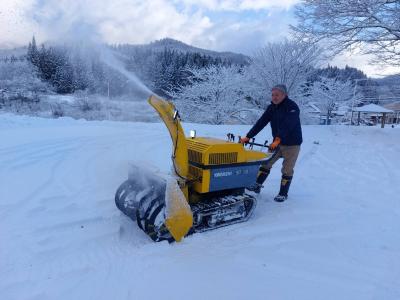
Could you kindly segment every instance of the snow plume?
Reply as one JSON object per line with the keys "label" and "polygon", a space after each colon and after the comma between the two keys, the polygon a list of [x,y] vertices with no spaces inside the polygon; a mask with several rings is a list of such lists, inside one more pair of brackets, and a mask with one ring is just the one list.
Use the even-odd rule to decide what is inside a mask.
{"label": "snow plume", "polygon": [[64,1],[57,6],[46,4],[49,6],[39,8],[38,12],[32,16],[41,28],[47,28],[47,34],[49,39],[47,43],[55,45],[67,46],[76,51],[98,55],[100,60],[109,67],[121,74],[129,81],[140,96],[147,97],[153,93],[137,76],[133,71],[128,71],[124,65],[122,58],[117,56],[106,43],[101,31],[100,25],[87,18],[89,12],[85,11],[88,6],[72,4],[73,9],[66,9]]}
{"label": "snow plume", "polygon": [[115,53],[106,46],[102,46],[101,49],[100,56],[100,60],[108,66],[123,75],[138,88],[140,89],[140,92],[142,92],[148,96],[152,94],[154,94],[136,75],[136,74],[127,70],[121,60],[117,58],[116,53]]}

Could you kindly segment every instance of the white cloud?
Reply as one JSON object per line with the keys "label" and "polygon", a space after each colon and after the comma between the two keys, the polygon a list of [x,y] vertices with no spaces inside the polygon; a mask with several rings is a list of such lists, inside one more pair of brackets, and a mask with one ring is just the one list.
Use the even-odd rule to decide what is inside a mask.
{"label": "white cloud", "polygon": [[[261,47],[270,42],[281,40],[284,38],[290,38],[288,25],[291,21],[291,17],[289,13],[278,12],[276,9],[271,9],[270,12],[260,19],[246,19],[230,22],[223,22],[206,31],[207,40],[203,40],[207,45],[210,48],[217,50],[226,50],[243,53],[249,55],[253,54],[258,47]],[[195,41],[200,43],[202,41]]]}
{"label": "white cloud", "polygon": [[[166,37],[174,38],[197,46],[219,50],[227,50],[243,52],[247,54],[251,53],[255,47],[262,45],[268,41],[275,40],[287,34],[287,11],[281,12],[282,8],[295,2],[294,0],[268,1],[255,0],[251,1],[226,0],[222,1],[212,0],[198,0],[195,10],[192,6],[195,2],[191,0],[154,0],[150,1],[130,0],[114,0],[113,2],[104,0],[83,0],[79,1],[59,0],[31,0],[27,1],[15,0],[11,2],[25,3],[24,17],[36,31],[25,30],[30,33],[24,35],[24,43],[36,32],[40,32],[39,40],[89,39],[113,43],[144,43]],[[204,9],[218,10],[246,10],[251,9],[256,10],[270,7],[268,11],[253,19],[236,11],[227,18],[221,17],[218,12],[211,18]]]}
{"label": "white cloud", "polygon": [[166,37],[172,37],[188,43],[200,38],[204,31],[213,26],[212,21],[200,11],[188,12],[182,12],[177,9],[172,1],[162,0],[141,1],[137,0],[116,0],[112,1],[102,0],[83,0],[79,1],[59,0],[0,0],[0,45],[16,45],[26,44],[34,33],[41,42],[50,39],[63,39],[67,37],[83,37],[91,36],[102,41],[112,43],[143,43]]}
{"label": "white cloud", "polygon": [[241,1],[240,5],[241,9],[258,9],[277,8],[283,8],[288,9],[301,1],[299,0],[244,0],[246,1]]}
{"label": "white cloud", "polygon": [[34,22],[30,19],[26,17],[26,15],[34,4],[35,0],[0,0],[0,45],[15,46],[23,44],[32,37],[32,34],[41,32],[40,28],[36,26]]}
{"label": "white cloud", "polygon": [[174,5],[165,0],[140,1],[136,0],[123,0],[109,1],[87,0],[76,2],[65,0],[57,1],[42,1],[42,4],[37,6],[32,16],[41,27],[45,27],[49,38],[54,39],[78,36],[91,36],[101,41],[112,43],[143,43],[169,36],[190,43],[212,25],[210,19],[206,16],[196,12],[189,15],[179,12]]}
{"label": "white cloud", "polygon": [[176,2],[181,2],[187,5],[193,6],[205,9],[216,11],[231,11],[254,10],[259,10],[273,8],[282,8],[287,9],[299,2],[299,0],[236,0],[176,0]]}
{"label": "white cloud", "polygon": [[[241,52],[247,54],[251,54],[255,48],[263,45],[269,41],[277,40],[288,36],[288,25],[294,21],[290,8],[300,0],[151,0],[147,1],[137,0],[82,0],[78,1],[64,0],[0,0],[0,47],[6,45],[26,45],[34,33],[40,43],[49,39],[58,40],[64,40],[69,38],[85,40],[89,38],[96,41],[112,43],[145,43],[166,37],[171,37],[196,46],[218,50]],[[370,76],[399,72],[399,69],[387,67],[383,69],[368,64],[368,57],[357,55],[345,54],[334,59],[331,63],[341,66],[348,65],[360,68]]]}
{"label": "white cloud", "polygon": [[[39,41],[72,38],[90,38],[110,43],[145,43],[159,38],[169,37],[200,46],[223,50],[229,50],[225,46],[240,44],[240,40],[246,41],[245,47],[238,47],[245,52],[253,45],[264,41],[267,33],[271,36],[281,36],[282,32],[272,35],[270,30],[271,24],[266,18],[251,20],[242,20],[241,11],[268,9],[270,10],[288,8],[299,0],[243,0],[153,0],[149,1],[133,0],[82,0],[78,1],[62,0],[2,0],[0,6],[0,45],[6,43],[25,44],[34,33]],[[218,15],[219,11],[234,11],[236,17],[226,20]],[[275,26],[281,28],[286,27],[286,23],[279,20],[274,20]],[[217,12],[212,18],[207,15],[210,11]],[[259,38],[253,42],[248,38],[252,36]],[[231,42],[226,39],[233,36],[235,41]],[[265,17],[270,14],[266,10]]]}
{"label": "white cloud", "polygon": [[369,61],[373,58],[369,55],[363,55],[359,53],[354,53],[346,52],[340,55],[339,55],[333,59],[330,63],[330,65],[341,67],[345,67],[347,65],[357,68],[361,70],[369,76],[378,78],[381,77],[393,74],[400,74],[400,68],[393,66],[381,66],[370,64],[369,65]]}

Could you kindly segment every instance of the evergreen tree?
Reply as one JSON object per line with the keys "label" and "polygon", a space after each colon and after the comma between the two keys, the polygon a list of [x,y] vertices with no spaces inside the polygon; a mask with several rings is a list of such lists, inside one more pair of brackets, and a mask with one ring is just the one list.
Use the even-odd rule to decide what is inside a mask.
{"label": "evergreen tree", "polygon": [[27,57],[28,61],[30,61],[33,65],[37,67],[39,63],[39,52],[37,48],[35,37],[36,36],[33,36],[31,41],[28,46]]}

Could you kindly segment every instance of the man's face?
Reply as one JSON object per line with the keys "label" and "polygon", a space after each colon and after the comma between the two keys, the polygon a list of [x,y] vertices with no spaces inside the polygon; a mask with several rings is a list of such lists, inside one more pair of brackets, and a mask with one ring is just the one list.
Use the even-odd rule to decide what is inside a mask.
{"label": "man's face", "polygon": [[277,105],[278,104],[279,104],[285,99],[286,95],[285,93],[280,90],[276,89],[272,89],[272,102]]}

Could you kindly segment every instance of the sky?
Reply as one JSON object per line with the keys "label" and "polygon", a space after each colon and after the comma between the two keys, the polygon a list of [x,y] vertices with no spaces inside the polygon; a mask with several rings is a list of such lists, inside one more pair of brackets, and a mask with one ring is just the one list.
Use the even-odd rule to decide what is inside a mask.
{"label": "sky", "polygon": [[[39,43],[50,40],[77,39],[91,39],[96,42],[114,43],[146,43],[167,37],[173,38],[198,47],[220,51],[232,51],[250,55],[268,42],[277,41],[289,36],[289,24],[296,24],[292,9],[300,0],[151,0],[147,1],[129,0],[0,0],[0,47],[12,47],[24,45],[35,35]],[[348,65],[359,68],[369,75],[375,77],[400,71],[389,67],[382,69],[368,64],[368,57],[357,55],[350,55],[348,53],[334,59],[331,64],[341,66]]]}

